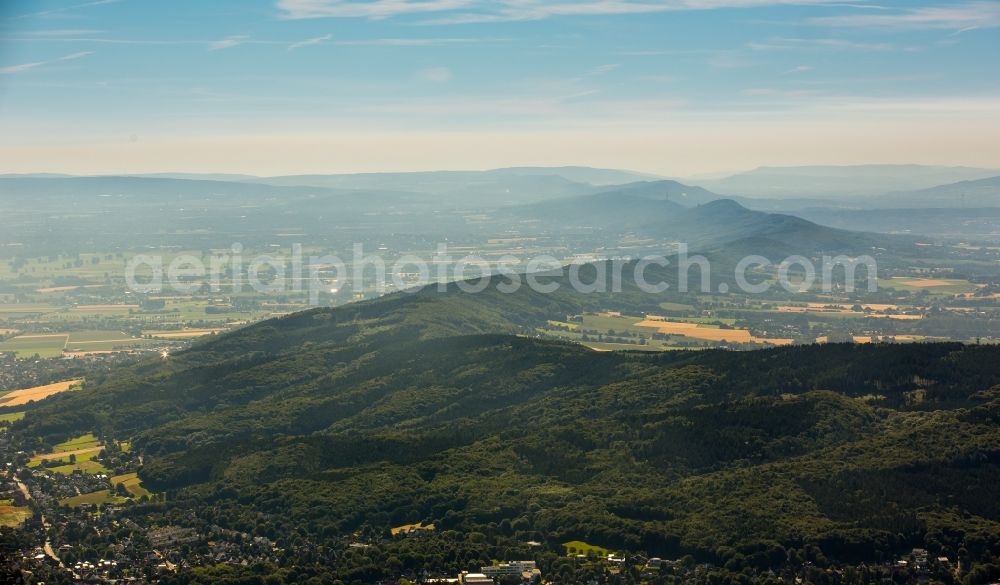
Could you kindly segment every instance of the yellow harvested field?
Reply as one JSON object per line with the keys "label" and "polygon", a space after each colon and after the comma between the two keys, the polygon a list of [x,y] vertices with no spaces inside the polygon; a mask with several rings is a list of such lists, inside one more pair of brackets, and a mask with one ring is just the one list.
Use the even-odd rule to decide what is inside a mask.
{"label": "yellow harvested field", "polygon": [[[803,306],[795,305],[778,307],[779,312],[833,312],[852,311],[853,305],[849,304],[827,303],[820,303],[810,302]],[[883,312],[889,310],[898,310],[900,306],[893,304],[868,303],[859,305],[864,309],[879,312]]]}
{"label": "yellow harvested field", "polygon": [[226,331],[226,329],[220,328],[214,328],[212,329],[192,329],[168,331],[144,331],[142,335],[148,335],[152,337],[166,339],[178,339],[198,337]]}
{"label": "yellow harvested field", "polygon": [[634,324],[638,327],[647,327],[656,329],[659,334],[678,335],[707,341],[745,343],[769,343],[775,345],[789,345],[793,343],[793,339],[773,339],[757,338],[753,336],[746,329],[724,329],[700,326],[696,323],[645,320]]}
{"label": "yellow harvested field", "polygon": [[15,329],[6,329],[0,328],[0,336],[3,336],[15,334],[19,331]]}
{"label": "yellow harvested field", "polygon": [[7,505],[0,505],[0,526],[15,527],[19,526],[32,515],[31,509],[27,507],[18,507]]}
{"label": "yellow harvested field", "polygon": [[105,285],[95,284],[93,285],[79,285],[63,286],[42,288],[36,289],[36,292],[44,294],[49,293],[64,292],[71,291],[83,288],[99,288]]}
{"label": "yellow harvested field", "polygon": [[[925,336],[904,334],[899,334],[897,335],[890,335],[884,336],[885,338],[894,340],[897,342],[916,342],[933,340],[934,338]],[[863,344],[873,343],[872,336],[853,336],[854,343]],[[877,337],[876,342],[881,341],[883,337]]]}
{"label": "yellow harvested field", "polygon": [[915,278],[911,279],[899,279],[899,282],[905,285],[921,288],[927,288],[941,286],[949,286],[957,284],[963,284],[965,281],[957,280],[934,279],[928,278]]}
{"label": "yellow harvested field", "polygon": [[29,402],[41,400],[48,397],[68,390],[75,385],[79,384],[82,380],[77,379],[30,388],[13,391],[1,397],[0,398],[0,406],[6,407],[23,405]]}
{"label": "yellow harvested field", "polygon": [[[779,306],[777,311],[787,313],[823,313],[843,315],[848,314],[860,316],[861,313],[853,310],[853,305],[847,304],[806,303],[805,305],[795,305]],[[872,303],[860,305],[863,310],[872,311],[865,315],[874,318],[887,318],[899,320],[918,320],[924,317],[921,315],[886,314],[887,311],[898,311],[900,306],[893,304],[884,304]]]}
{"label": "yellow harvested field", "polygon": [[116,311],[114,310],[126,311],[139,308],[139,304],[98,304],[94,305],[79,305],[73,308],[74,310],[81,311]]}
{"label": "yellow harvested field", "polygon": [[64,354],[67,356],[78,357],[102,355],[125,353],[129,354],[136,353],[136,350],[132,349],[119,349],[117,350],[64,350]]}

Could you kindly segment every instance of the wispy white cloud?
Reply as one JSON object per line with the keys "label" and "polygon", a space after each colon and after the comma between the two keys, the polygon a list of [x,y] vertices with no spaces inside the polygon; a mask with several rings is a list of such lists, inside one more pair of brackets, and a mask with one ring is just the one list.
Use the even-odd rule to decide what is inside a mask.
{"label": "wispy white cloud", "polygon": [[292,19],[361,17],[377,19],[390,17],[403,14],[446,11],[471,7],[476,4],[475,0],[382,0],[364,1],[342,0],[279,0],[277,5],[283,18]]}
{"label": "wispy white cloud", "polygon": [[507,40],[505,39],[465,38],[377,38],[373,39],[364,39],[342,40],[336,41],[335,44],[345,46],[427,46],[457,44],[475,43],[480,42],[497,42]]}
{"label": "wispy white cloud", "polygon": [[231,48],[247,43],[249,41],[249,37],[245,35],[234,35],[224,39],[212,41],[208,43],[209,50],[219,50]]}
{"label": "wispy white cloud", "polygon": [[446,82],[451,80],[453,76],[451,70],[445,67],[434,67],[423,69],[417,72],[417,76],[421,79],[425,81],[440,83]]}
{"label": "wispy white cloud", "polygon": [[293,43],[288,46],[288,50],[294,50],[303,47],[323,44],[324,43],[332,39],[333,34],[327,34],[322,36],[307,39]]}
{"label": "wispy white cloud", "polygon": [[0,68],[0,74],[13,74],[29,70],[43,65],[48,62],[33,62],[31,63],[27,63],[9,66]]}
{"label": "wispy white cloud", "polygon": [[849,14],[832,16],[814,17],[807,20],[808,24],[839,27],[871,27],[894,28],[938,29],[971,30],[975,28],[993,28],[1000,27],[1000,1],[992,0],[973,0],[975,1],[958,2],[937,6],[922,6],[896,11],[886,11],[877,13]]}
{"label": "wispy white cloud", "polygon": [[805,73],[813,70],[813,66],[803,65],[799,65],[785,71],[784,74],[788,75],[792,75],[796,74]]}
{"label": "wispy white cloud", "polygon": [[748,8],[785,5],[870,6],[850,0],[501,0],[497,1],[473,0],[278,0],[277,6],[283,18],[290,19],[359,17],[377,19],[409,14],[450,13],[424,21],[424,24],[459,24],[538,20],[556,16],[568,16],[634,14],[674,11],[707,10],[730,8]]}
{"label": "wispy white cloud", "polygon": [[62,61],[73,60],[88,56],[95,53],[94,51],[82,51],[80,52],[72,53],[59,58],[58,60]]}
{"label": "wispy white cloud", "polygon": [[894,49],[893,45],[886,43],[875,43],[833,38],[773,38],[765,41],[748,43],[748,48],[757,51],[791,51],[814,50],[843,50],[872,51],[888,51]]}
{"label": "wispy white cloud", "polygon": [[19,34],[24,36],[40,38],[59,37],[75,37],[102,34],[107,31],[95,29],[50,29],[48,30],[42,30],[24,31]]}
{"label": "wispy white cloud", "polygon": [[621,64],[604,64],[594,68],[587,72],[587,76],[599,76],[604,75],[613,71],[619,68]]}
{"label": "wispy white cloud", "polygon": [[55,14],[77,10],[90,7],[115,3],[123,0],[94,0],[92,1],[40,11],[30,13],[26,13],[11,17],[10,20],[14,20],[26,18],[43,17]]}
{"label": "wispy white cloud", "polygon": [[40,61],[8,66],[4,67],[0,67],[0,74],[13,74],[26,71],[40,67],[52,62],[74,60],[85,57],[94,53],[94,51],[85,51],[68,54],[49,61]]}

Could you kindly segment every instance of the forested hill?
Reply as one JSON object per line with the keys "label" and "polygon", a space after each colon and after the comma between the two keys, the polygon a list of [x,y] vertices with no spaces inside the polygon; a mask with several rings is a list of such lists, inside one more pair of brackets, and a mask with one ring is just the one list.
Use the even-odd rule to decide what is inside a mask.
{"label": "forested hill", "polygon": [[[246,328],[170,357],[88,381],[86,389],[56,397],[14,426],[20,437],[46,443],[83,430],[131,441],[146,457],[140,476],[149,488],[169,493],[166,506],[180,506],[195,516],[287,543],[290,535],[342,547],[355,531],[425,521],[439,528],[434,537],[383,545],[409,568],[448,571],[457,565],[434,551],[459,548],[476,560],[532,554],[523,543],[535,539],[556,552],[569,539],[672,558],[687,554],[731,568],[764,570],[791,559],[878,560],[915,546],[982,561],[1000,542],[1000,348],[947,344],[806,346],[751,352],[706,351],[653,354],[594,352],[584,347],[511,335],[548,312],[579,309],[582,295],[544,295],[525,290],[516,293],[398,295],[354,306],[309,311]],[[368,583],[380,576],[377,559],[362,556],[330,570],[346,580],[361,563]]]}

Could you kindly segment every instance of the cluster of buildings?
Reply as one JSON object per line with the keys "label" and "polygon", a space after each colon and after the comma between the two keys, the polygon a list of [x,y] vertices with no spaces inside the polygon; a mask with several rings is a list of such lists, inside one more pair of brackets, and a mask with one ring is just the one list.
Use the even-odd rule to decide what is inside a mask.
{"label": "cluster of buildings", "polygon": [[524,583],[541,583],[541,573],[534,560],[517,560],[494,564],[489,566],[482,566],[479,573],[471,573],[465,570],[454,579],[439,579],[431,581],[441,583],[455,583],[459,585],[495,585],[497,577],[512,576],[518,578]]}

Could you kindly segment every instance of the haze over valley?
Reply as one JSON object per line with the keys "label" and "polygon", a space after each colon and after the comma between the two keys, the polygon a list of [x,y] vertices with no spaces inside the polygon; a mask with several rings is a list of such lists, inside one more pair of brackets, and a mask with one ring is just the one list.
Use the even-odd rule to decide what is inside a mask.
{"label": "haze over valley", "polygon": [[994,0],[787,1],[223,0],[212,2],[17,0],[0,8],[0,583],[209,585],[995,585],[1000,578],[1000,83],[989,57],[999,51],[1000,3]]}

